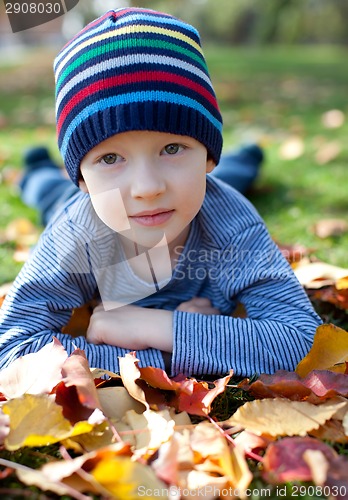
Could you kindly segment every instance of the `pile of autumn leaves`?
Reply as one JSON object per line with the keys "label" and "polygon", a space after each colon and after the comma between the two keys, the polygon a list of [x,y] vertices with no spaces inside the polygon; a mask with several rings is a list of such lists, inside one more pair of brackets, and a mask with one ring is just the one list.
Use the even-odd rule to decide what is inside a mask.
{"label": "pile of autumn leaves", "polygon": [[[348,460],[323,441],[346,444],[348,440],[348,381],[345,362],[348,357],[348,332],[332,325],[322,325],[317,331],[313,347],[294,372],[279,371],[274,375],[262,375],[254,382],[243,380],[238,386],[256,399],[244,403],[227,421],[217,422],[210,415],[212,401],[229,386],[231,375],[208,384],[191,378],[179,377],[170,380],[162,370],[150,367],[140,369],[134,352],[120,359],[121,376],[102,370],[90,369],[83,351],[76,349],[69,357],[57,339],[36,353],[24,356],[0,373],[1,408],[0,413],[0,443],[8,451],[59,443],[62,459],[50,461],[36,470],[1,458],[2,477],[15,472],[22,483],[81,500],[88,500],[92,494],[105,498],[130,499],[141,497],[168,498],[168,492],[175,493],[175,498],[205,497],[243,498],[249,497],[255,469],[268,485],[280,485],[290,481],[307,481],[337,494],[336,498],[344,498],[348,488]],[[204,417],[200,423],[193,424],[189,415]]]}

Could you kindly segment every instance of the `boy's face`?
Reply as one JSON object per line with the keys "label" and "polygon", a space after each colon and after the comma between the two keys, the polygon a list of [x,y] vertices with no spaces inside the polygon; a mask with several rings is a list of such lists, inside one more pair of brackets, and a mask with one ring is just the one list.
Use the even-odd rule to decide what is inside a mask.
{"label": "boy's face", "polygon": [[207,160],[207,151],[204,145],[190,137],[150,131],[131,131],[115,135],[94,147],[81,161],[81,171],[83,179],[80,183],[80,188],[89,193],[96,213],[105,224],[145,248],[152,248],[165,237],[170,250],[185,243],[189,231],[190,223],[200,209],[204,199],[206,187],[206,173],[211,172],[215,165],[213,160]]}

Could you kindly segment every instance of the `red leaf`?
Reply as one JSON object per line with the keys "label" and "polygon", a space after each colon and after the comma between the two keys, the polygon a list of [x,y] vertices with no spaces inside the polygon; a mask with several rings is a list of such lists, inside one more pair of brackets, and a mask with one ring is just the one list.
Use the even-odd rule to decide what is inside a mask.
{"label": "red leaf", "polygon": [[312,474],[310,468],[302,456],[306,450],[317,450],[322,452],[326,459],[330,462],[334,461],[337,455],[333,448],[314,438],[308,437],[287,437],[269,445],[265,454],[263,464],[263,478],[267,481],[273,484],[282,483],[290,481],[312,481]]}
{"label": "red leaf", "polygon": [[79,421],[88,420],[91,415],[96,408],[101,408],[97,392],[85,353],[81,349],[76,349],[68,358],[62,366],[62,382],[58,384],[54,390],[56,397],[56,403],[63,407],[63,415],[73,424]]}
{"label": "red leaf", "polygon": [[178,407],[179,411],[185,411],[190,414],[205,416],[209,414],[211,410],[211,405],[216,396],[224,391],[232,375],[232,371],[229,375],[214,382],[215,388],[209,389],[208,384],[204,382],[193,381],[193,390],[192,394],[188,394],[184,386],[184,390],[179,390],[178,397]]}
{"label": "red leaf", "polygon": [[62,368],[63,383],[67,387],[75,386],[77,391],[78,398],[81,404],[86,407],[92,409],[101,408],[93,378],[89,366],[85,353],[77,348],[65,362]]}

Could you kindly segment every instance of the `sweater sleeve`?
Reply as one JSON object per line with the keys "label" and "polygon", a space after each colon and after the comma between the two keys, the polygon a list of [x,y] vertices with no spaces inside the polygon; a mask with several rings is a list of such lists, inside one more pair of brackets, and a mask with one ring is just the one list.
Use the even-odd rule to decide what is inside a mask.
{"label": "sweater sleeve", "polygon": [[[35,352],[52,341],[53,335],[60,341],[69,354],[77,347],[84,350],[91,367],[97,367],[107,369],[115,372],[119,372],[118,358],[127,354],[128,350],[108,345],[97,345],[88,343],[84,337],[74,337],[60,331],[67,324],[73,308],[81,306],[92,298],[97,288],[93,272],[68,272],[66,263],[62,266],[58,258],[57,241],[48,227],[43,234],[33,254],[19,274],[4,302],[0,312],[0,369],[7,366],[15,359],[26,354]],[[164,368],[164,363],[161,351],[154,349],[136,351],[142,367],[149,365]]]}
{"label": "sweater sleeve", "polygon": [[249,227],[236,237],[223,249],[222,256],[228,254],[233,256],[231,260],[221,259],[215,265],[216,285],[228,300],[238,300],[245,306],[247,318],[236,318],[226,315],[207,315],[175,311],[173,321],[174,347],[172,361],[172,375],[180,373],[197,375],[206,374],[223,374],[233,369],[235,375],[249,376],[259,373],[273,373],[279,369],[294,370],[299,361],[306,355],[311,346],[316,328],[321,323],[302,287],[288,264],[272,240],[263,224],[259,223]]}

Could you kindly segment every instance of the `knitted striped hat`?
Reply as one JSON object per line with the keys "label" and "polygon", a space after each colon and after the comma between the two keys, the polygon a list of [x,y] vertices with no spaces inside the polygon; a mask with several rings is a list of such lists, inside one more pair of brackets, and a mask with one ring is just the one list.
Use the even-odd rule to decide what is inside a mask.
{"label": "knitted striped hat", "polygon": [[56,109],[58,144],[68,172],[74,183],[78,185],[80,174],[80,162],[87,153],[99,143],[115,134],[128,131],[143,130],[156,131],[190,136],[205,145],[211,158],[218,164],[222,146],[222,119],[200,44],[199,34],[195,28],[167,14],[141,8],[124,8],[110,11],[89,24],[64,46],[56,58],[54,65],[56,81]]}

